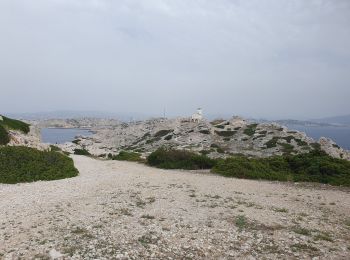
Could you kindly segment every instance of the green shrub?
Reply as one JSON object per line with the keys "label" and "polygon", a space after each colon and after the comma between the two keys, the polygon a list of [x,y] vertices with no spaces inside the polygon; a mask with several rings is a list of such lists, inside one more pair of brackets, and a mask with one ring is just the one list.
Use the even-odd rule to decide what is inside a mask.
{"label": "green shrub", "polygon": [[345,160],[332,158],[321,150],[315,150],[308,153],[290,156],[278,156],[267,158],[249,158],[241,156],[233,157],[219,161],[213,169],[213,172],[226,176],[241,178],[256,179],[278,180],[283,181],[293,181],[316,182],[334,185],[339,185],[350,186],[350,162]]}
{"label": "green shrub", "polygon": [[236,135],[236,131],[215,131],[216,134],[220,136],[226,137],[230,137],[234,135],[235,133]]}
{"label": "green shrub", "polygon": [[17,130],[27,134],[30,130],[30,125],[21,121],[8,118],[4,116],[3,115],[3,119],[4,120],[0,121],[0,126],[2,126],[6,129],[8,129]]}
{"label": "green shrub", "polygon": [[1,125],[0,126],[0,145],[5,145],[9,143],[10,141],[9,135],[5,128]]}
{"label": "green shrub", "polygon": [[207,155],[211,153],[211,151],[209,150],[201,150],[199,153],[203,155]]}
{"label": "green shrub", "polygon": [[225,125],[215,125],[216,128],[224,129],[225,127]]}
{"label": "green shrub", "polygon": [[165,140],[171,140],[173,136],[174,135],[169,134],[171,135],[167,135],[164,139]]}
{"label": "green shrub", "polygon": [[250,179],[263,179],[285,181],[290,180],[290,173],[288,170],[288,164],[281,158],[276,157],[263,159],[250,158],[242,156],[236,156],[219,161],[216,166],[212,170],[213,172],[229,177],[245,178]]}
{"label": "green shrub", "polygon": [[157,137],[161,137],[165,136],[170,133],[174,131],[172,130],[161,130],[157,132],[156,132],[154,136]]}
{"label": "green shrub", "polygon": [[77,155],[83,155],[90,156],[91,154],[85,149],[80,149],[76,148],[78,149],[74,149],[74,154]]}
{"label": "green shrub", "polygon": [[256,131],[256,126],[257,128],[258,124],[250,124],[250,126],[249,124],[245,130],[244,129],[244,134],[249,135],[247,136],[252,136],[254,135]]}
{"label": "green shrub", "polygon": [[288,143],[280,143],[278,144],[282,146],[282,149],[283,153],[288,154],[292,153],[294,150],[294,146]]}
{"label": "green shrub", "polygon": [[300,139],[296,138],[294,140],[296,141],[299,146],[307,146],[308,145],[307,142],[304,141]]}
{"label": "green shrub", "polygon": [[285,140],[289,143],[291,143],[291,140],[295,139],[294,136],[288,136],[287,137],[283,137],[281,138]]}
{"label": "green shrub", "polygon": [[277,143],[279,139],[278,137],[273,137],[272,139],[265,143],[267,149],[268,148],[272,148],[277,146]]}
{"label": "green shrub", "polygon": [[159,168],[170,169],[210,169],[215,165],[216,161],[207,157],[208,156],[200,155],[189,151],[181,150],[177,150],[164,148],[160,148],[149,155],[147,159],[148,164]]}
{"label": "green shrub", "polygon": [[112,157],[113,160],[130,161],[142,161],[141,155],[140,154],[135,152],[122,151],[117,155]]}
{"label": "green shrub", "polygon": [[78,171],[75,167],[72,159],[63,154],[55,152],[46,152],[26,147],[5,147],[0,147],[0,183],[4,183],[11,184],[25,182],[30,182],[42,180],[54,180],[74,177],[78,175]]}
{"label": "green shrub", "polygon": [[78,143],[82,140],[76,139],[71,142],[78,145],[80,144]]}
{"label": "green shrub", "polygon": [[200,130],[199,132],[203,134],[210,134],[210,131],[208,130]]}
{"label": "green shrub", "polygon": [[50,145],[50,147],[51,151],[56,152],[61,152],[62,150],[58,147],[54,145]]}

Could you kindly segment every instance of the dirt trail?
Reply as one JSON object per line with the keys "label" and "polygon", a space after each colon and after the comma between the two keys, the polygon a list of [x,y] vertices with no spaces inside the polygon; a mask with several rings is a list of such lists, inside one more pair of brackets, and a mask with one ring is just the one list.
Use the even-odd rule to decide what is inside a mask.
{"label": "dirt trail", "polygon": [[49,257],[60,259],[240,259],[350,259],[350,191],[320,186],[308,187],[304,185],[234,179],[208,174],[204,174],[185,171],[167,171],[148,167],[136,163],[113,161],[102,161],[80,156],[73,156],[75,163],[80,172],[80,177],[64,180],[13,185],[0,185],[0,259],[49,259]]}

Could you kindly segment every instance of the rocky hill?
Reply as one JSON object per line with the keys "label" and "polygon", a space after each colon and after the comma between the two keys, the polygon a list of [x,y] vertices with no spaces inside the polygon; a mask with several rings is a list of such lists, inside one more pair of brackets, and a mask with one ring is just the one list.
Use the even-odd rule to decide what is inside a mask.
{"label": "rocky hill", "polygon": [[184,118],[170,119],[154,119],[130,123],[120,123],[108,129],[95,129],[96,134],[88,138],[80,137],[75,144],[66,144],[61,147],[65,150],[72,151],[76,148],[82,148],[86,149],[91,153],[98,156],[103,156],[110,153],[115,154],[122,150],[127,150],[139,152],[145,156],[160,147],[164,146],[195,151],[209,156],[213,158],[226,157],[235,154],[241,154],[249,156],[266,157],[278,155],[306,153],[314,149],[320,148],[334,157],[339,158],[350,159],[350,153],[341,148],[329,139],[323,138],[318,142],[309,137],[304,133],[296,131],[291,131],[280,125],[273,123],[253,123],[238,117],[234,117],[229,120],[216,120],[211,122],[204,120],[197,122],[193,122],[189,119]]}
{"label": "rocky hill", "polygon": [[35,148],[41,150],[49,150],[49,145],[41,143],[40,132],[40,128],[18,120],[16,120],[0,115],[0,145],[19,146],[23,146]]}
{"label": "rocky hill", "polygon": [[33,125],[37,126],[39,128],[51,128],[49,127],[56,128],[107,128],[114,127],[120,124],[120,121],[115,119],[109,119],[93,118],[81,117],[83,118],[65,119],[54,119],[36,120],[32,120],[29,122]]}

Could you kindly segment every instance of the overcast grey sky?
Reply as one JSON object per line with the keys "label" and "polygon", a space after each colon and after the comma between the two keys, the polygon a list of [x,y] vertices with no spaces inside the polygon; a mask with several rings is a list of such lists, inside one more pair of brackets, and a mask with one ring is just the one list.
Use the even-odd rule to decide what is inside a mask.
{"label": "overcast grey sky", "polygon": [[97,110],[123,113],[136,112],[151,114],[162,114],[165,106],[168,115],[191,114],[196,107],[203,107],[207,114],[237,114],[245,116],[272,118],[311,118],[350,113],[350,0],[143,0],[0,0],[0,86],[1,94],[0,111],[11,112],[28,112],[62,110]]}

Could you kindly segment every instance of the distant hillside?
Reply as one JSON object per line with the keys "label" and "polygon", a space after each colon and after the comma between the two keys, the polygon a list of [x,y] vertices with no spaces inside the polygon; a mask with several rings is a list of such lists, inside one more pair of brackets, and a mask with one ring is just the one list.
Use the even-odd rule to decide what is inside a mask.
{"label": "distant hillside", "polygon": [[250,120],[256,122],[261,123],[276,123],[284,126],[288,126],[292,125],[305,126],[309,127],[310,126],[314,127],[319,126],[332,126],[336,125],[332,123],[313,121],[309,120],[310,121],[296,120],[292,119],[278,120],[267,120],[261,119],[257,120],[254,119]]}
{"label": "distant hillside", "polygon": [[349,115],[337,116],[324,118],[318,119],[314,119],[311,121],[316,122],[326,123],[335,124],[350,125],[350,113]]}
{"label": "distant hillside", "polygon": [[34,120],[59,119],[64,119],[85,118],[93,118],[112,119],[116,119],[124,121],[138,120],[147,118],[149,115],[138,113],[117,113],[98,111],[75,111],[66,110],[62,111],[41,112],[33,113],[7,113],[7,115],[13,118],[19,119]]}

